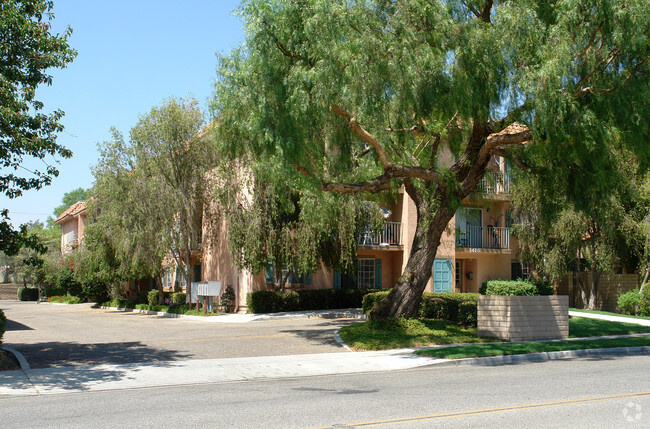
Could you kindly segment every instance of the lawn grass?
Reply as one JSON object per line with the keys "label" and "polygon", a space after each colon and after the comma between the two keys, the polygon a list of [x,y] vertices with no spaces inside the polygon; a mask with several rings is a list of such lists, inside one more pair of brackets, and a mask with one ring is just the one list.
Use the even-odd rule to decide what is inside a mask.
{"label": "lawn grass", "polygon": [[557,351],[623,347],[629,347],[650,346],[650,336],[643,337],[621,338],[608,339],[547,342],[503,343],[496,343],[469,345],[451,347],[416,351],[415,353],[419,355],[450,359],[456,359],[473,357],[496,356]]}
{"label": "lawn grass", "polygon": [[497,341],[493,338],[478,337],[476,328],[461,326],[454,322],[426,319],[392,319],[384,322],[375,322],[369,321],[341,328],[339,333],[344,342],[350,347],[357,350],[376,350],[415,347],[434,344],[447,344]]}
{"label": "lawn grass", "polygon": [[[493,338],[478,337],[476,328],[461,326],[453,322],[425,319],[395,319],[380,323],[369,321],[341,328],[340,336],[347,345],[356,350],[377,350],[460,343],[470,343],[493,342],[498,341]],[[623,335],[643,333],[650,333],[650,327],[627,323],[577,317],[572,317],[569,321],[570,336],[574,338],[614,335]]]}
{"label": "lawn grass", "polygon": [[634,334],[641,333],[646,333],[650,332],[650,327],[631,323],[609,321],[600,319],[594,319],[582,317],[571,317],[569,320],[569,329],[570,337],[575,338],[597,336]]}
{"label": "lawn grass", "polygon": [[620,317],[624,317],[634,319],[641,319],[650,320],[650,317],[646,316],[636,316],[624,314],[615,313],[611,312],[594,310],[589,310],[573,308],[568,309],[571,311],[587,313],[607,315]]}

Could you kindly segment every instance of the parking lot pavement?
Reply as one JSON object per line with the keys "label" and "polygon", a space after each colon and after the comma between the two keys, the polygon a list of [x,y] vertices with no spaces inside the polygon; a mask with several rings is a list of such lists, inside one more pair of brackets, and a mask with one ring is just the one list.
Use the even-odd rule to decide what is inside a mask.
{"label": "parking lot pavement", "polygon": [[342,352],[347,352],[333,340],[336,329],[359,321],[340,319],[287,319],[256,321],[244,324],[208,323],[93,308],[86,304],[78,305],[55,305],[30,302],[0,301],[0,306],[8,317],[7,330],[4,337],[4,344],[22,353],[32,368],[62,367],[73,365],[90,365],[164,362],[191,359],[205,359]]}

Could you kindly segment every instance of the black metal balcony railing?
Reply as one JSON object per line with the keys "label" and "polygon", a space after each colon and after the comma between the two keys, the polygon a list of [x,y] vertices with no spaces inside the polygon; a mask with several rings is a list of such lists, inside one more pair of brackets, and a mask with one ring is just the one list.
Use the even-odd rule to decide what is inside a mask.
{"label": "black metal balcony railing", "polygon": [[510,174],[491,171],[485,171],[484,177],[480,181],[477,188],[479,193],[490,194],[510,194],[511,179]]}
{"label": "black metal balcony railing", "polygon": [[490,227],[469,226],[457,228],[456,233],[456,247],[486,249],[509,249],[509,239],[510,235],[509,228],[505,227]]}
{"label": "black metal balcony railing", "polygon": [[382,231],[378,233],[368,230],[360,234],[358,243],[361,247],[365,245],[396,246],[401,245],[401,230],[402,224],[398,222],[386,222]]}

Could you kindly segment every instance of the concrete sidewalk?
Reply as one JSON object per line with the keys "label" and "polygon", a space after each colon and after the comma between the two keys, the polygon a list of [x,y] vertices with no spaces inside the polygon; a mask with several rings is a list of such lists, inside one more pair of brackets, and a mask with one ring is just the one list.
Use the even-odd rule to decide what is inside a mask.
{"label": "concrete sidewalk", "polygon": [[399,350],[350,353],[335,353],[220,359],[201,359],[144,364],[105,365],[34,369],[0,372],[0,395],[23,395],[56,394],[80,392],[209,383],[316,376],[407,369],[428,365],[445,360],[419,356],[413,354],[414,349],[401,349]]}
{"label": "concrete sidewalk", "polygon": [[599,319],[611,321],[628,323],[641,325],[644,326],[650,326],[650,320],[631,317],[617,316],[593,313],[589,313],[578,311],[569,311],[569,316],[580,317],[595,319]]}

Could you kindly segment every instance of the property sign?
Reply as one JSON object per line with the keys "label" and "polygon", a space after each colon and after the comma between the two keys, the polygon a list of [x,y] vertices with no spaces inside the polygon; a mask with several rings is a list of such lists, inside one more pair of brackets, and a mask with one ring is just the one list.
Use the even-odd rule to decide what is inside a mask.
{"label": "property sign", "polygon": [[220,281],[205,281],[201,282],[192,282],[191,287],[191,302],[197,301],[198,297],[215,297],[220,295],[222,284]]}

